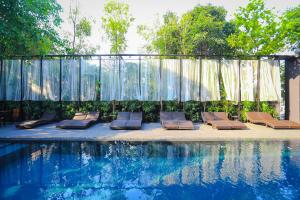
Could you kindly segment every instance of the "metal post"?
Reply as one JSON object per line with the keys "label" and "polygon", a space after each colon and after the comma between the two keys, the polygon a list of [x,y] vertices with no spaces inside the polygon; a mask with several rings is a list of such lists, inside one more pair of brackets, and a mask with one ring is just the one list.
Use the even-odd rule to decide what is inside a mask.
{"label": "metal post", "polygon": [[285,98],[285,120],[288,120],[289,118],[290,108],[289,110],[290,106],[290,97],[289,99],[290,94],[289,92],[290,88],[289,84],[290,74],[287,66],[290,61],[289,62],[286,58],[285,63],[284,70],[285,81],[284,85],[285,95],[284,100]]}
{"label": "metal post", "polygon": [[[6,69],[4,65],[4,61],[2,60],[3,75],[4,76],[3,79],[3,96],[4,94],[3,98],[5,101],[6,103],[7,99],[7,95],[6,92],[7,94],[6,89]],[[6,107],[6,104],[5,105]]]}
{"label": "metal post", "polygon": [[181,97],[182,93],[182,59],[183,58],[179,57],[180,65],[180,73],[179,88],[179,105],[181,105],[182,95]]}
{"label": "metal post", "polygon": [[98,98],[100,102],[101,100],[101,83],[102,85],[101,80],[101,70],[102,64],[101,66],[102,62],[101,64],[102,60],[102,58],[100,55],[99,60],[99,80],[98,78],[99,82],[98,84],[99,88],[98,93],[99,91]]}
{"label": "metal post", "polygon": [[220,88],[221,90],[221,58],[219,58],[219,61],[218,66],[219,64],[218,69],[218,76],[219,88],[219,92],[220,98],[221,100]]}
{"label": "metal post", "polygon": [[162,85],[162,60],[160,56],[159,58],[159,69],[160,83],[160,110],[163,111],[163,107],[162,96],[162,87],[161,89]]}
{"label": "metal post", "polygon": [[62,118],[62,57],[60,57],[60,61],[59,76],[59,97],[60,111],[59,116],[60,114],[60,118]]}
{"label": "metal post", "polygon": [[259,58],[258,62],[257,75],[257,112],[261,111],[260,110],[260,75],[261,61],[259,56],[258,60]]}
{"label": "metal post", "polygon": [[138,74],[139,80],[138,85],[139,83],[139,88],[140,98],[141,96],[141,58],[139,55],[139,70],[138,68],[139,72],[139,76]]}
{"label": "metal post", "polygon": [[20,72],[20,88],[21,90],[20,97],[21,103],[23,99],[23,57],[21,58],[20,69],[21,67]]}
{"label": "metal post", "polygon": [[[202,92],[201,94],[202,86],[202,57],[199,57],[199,99],[200,111],[201,109],[201,104],[202,100],[201,98]],[[203,110],[205,113],[205,108]]]}
{"label": "metal post", "polygon": [[[21,116],[23,115],[23,111],[22,113],[23,107],[23,57],[21,57],[21,64],[20,77],[20,81],[21,79],[20,84],[21,93],[20,96],[20,108]],[[23,119],[22,116],[21,118]]]}
{"label": "metal post", "polygon": [[43,56],[41,56],[40,61],[40,107],[42,111],[43,101]]}
{"label": "metal post", "polygon": [[201,86],[202,82],[201,84],[202,78],[202,59],[203,58],[199,57],[199,100],[201,103]]}
{"label": "metal post", "polygon": [[239,93],[238,100],[238,119],[241,119],[241,61],[239,58],[238,63],[238,71],[239,69],[238,74],[238,81],[239,79],[238,86]]}
{"label": "metal post", "polygon": [[2,78],[3,74],[3,60],[1,56],[0,63],[0,85],[1,91],[0,91],[2,94],[1,93],[2,97],[3,99],[4,97],[4,91],[3,93],[4,89],[3,76]]}
{"label": "metal post", "polygon": [[119,69],[119,98],[121,98],[122,88],[123,90],[121,82],[121,56],[119,56],[119,67],[118,65]]}
{"label": "metal post", "polygon": [[[280,97],[276,103],[275,101],[275,107],[276,111],[280,114],[279,115],[281,119],[280,113],[281,103],[281,100],[285,97],[281,96],[281,90],[282,86],[281,88],[282,85],[280,81]],[[281,67],[281,62],[279,57],[278,56],[277,61],[279,65],[279,69],[280,75],[281,77],[281,70],[282,72]]]}
{"label": "metal post", "polygon": [[79,106],[81,106],[81,71],[82,57],[79,57],[79,74],[78,72],[79,76],[78,79],[79,77],[78,84],[79,84],[78,87],[78,98]]}

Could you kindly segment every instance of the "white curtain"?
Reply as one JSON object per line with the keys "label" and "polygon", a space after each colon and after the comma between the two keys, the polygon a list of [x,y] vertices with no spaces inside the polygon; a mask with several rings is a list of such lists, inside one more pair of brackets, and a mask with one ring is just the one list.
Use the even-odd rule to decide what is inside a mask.
{"label": "white curtain", "polygon": [[141,62],[141,100],[146,101],[159,101],[160,99],[160,70],[159,66],[160,64],[160,60],[158,59],[143,59]]}
{"label": "white curtain", "polygon": [[24,94],[23,95],[23,100],[31,100],[35,101],[40,100],[41,94],[40,81],[40,77],[41,61],[39,60],[24,60],[23,69],[23,90]]}
{"label": "white curtain", "polygon": [[217,60],[208,60],[204,59],[200,62],[202,62],[201,69],[201,101],[215,101],[220,100],[219,80],[219,61]]}
{"label": "white curtain", "polygon": [[221,65],[221,72],[225,90],[226,94],[226,99],[230,101],[233,101],[238,102],[239,100],[239,60],[222,60]]}
{"label": "white curtain", "polygon": [[199,99],[199,94],[200,86],[199,88],[200,82],[200,61],[198,60],[185,59],[183,60],[182,61],[182,83],[181,100],[184,101],[188,101],[193,100],[198,101]]}
{"label": "white curtain", "polygon": [[42,75],[43,84],[42,93],[43,97],[41,97],[45,100],[59,101],[59,87],[60,65],[60,61],[58,60],[43,60]]}
{"label": "white curtain", "polygon": [[89,59],[82,59],[81,62],[81,101],[91,101],[96,100],[97,95],[96,86],[97,86],[97,82],[99,79],[99,59],[97,58],[91,58]]}
{"label": "white curtain", "polygon": [[166,59],[162,60],[161,80],[161,99],[164,100],[177,100],[179,99],[180,89],[180,60],[176,59]]}
{"label": "white curtain", "polygon": [[273,60],[261,60],[260,69],[260,101],[280,101],[281,97],[281,93],[280,88],[281,88],[280,75],[280,66],[279,61]]}
{"label": "white curtain", "polygon": [[79,60],[74,59],[71,59],[67,60],[62,60],[62,100],[65,101],[78,101],[79,99]]}
{"label": "white curtain", "polygon": [[119,59],[113,58],[111,59],[102,59],[101,62],[101,100],[105,101],[118,100],[120,99],[120,92],[119,87],[120,89],[119,74]]}
{"label": "white curtain", "polygon": [[255,101],[257,84],[257,73],[258,61],[256,60],[241,60],[241,78],[240,76],[241,82],[241,101]]}
{"label": "white curtain", "polygon": [[140,95],[139,78],[139,60],[123,60],[122,58],[121,63],[120,79],[121,85],[121,93],[120,100],[135,100],[140,99]]}
{"label": "white curtain", "polygon": [[6,94],[5,93],[6,99],[6,100],[13,101],[20,101],[21,99],[21,61],[19,60],[5,60],[3,61],[3,65],[5,72],[5,86],[6,86],[5,90]]}

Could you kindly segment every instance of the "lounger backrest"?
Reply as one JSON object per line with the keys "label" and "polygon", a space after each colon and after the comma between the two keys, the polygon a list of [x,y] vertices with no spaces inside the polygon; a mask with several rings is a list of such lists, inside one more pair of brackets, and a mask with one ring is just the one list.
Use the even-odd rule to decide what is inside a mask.
{"label": "lounger backrest", "polygon": [[160,119],[161,121],[172,120],[172,112],[160,112]]}
{"label": "lounger backrest", "polygon": [[266,120],[275,120],[269,113],[261,112],[259,113],[262,118]]}
{"label": "lounger backrest", "polygon": [[263,120],[263,118],[260,114],[259,112],[247,112],[246,115],[248,120]]}
{"label": "lounger backrest", "polygon": [[48,121],[53,120],[56,118],[56,114],[50,113],[45,112],[45,114],[44,112],[40,119],[43,120],[50,120]]}
{"label": "lounger backrest", "polygon": [[75,113],[74,118],[73,116],[73,120],[85,120],[85,119],[87,115],[83,113]]}
{"label": "lounger backrest", "polygon": [[130,118],[130,112],[118,112],[117,120],[129,120]]}
{"label": "lounger backrest", "polygon": [[133,112],[131,113],[130,114],[130,120],[142,120],[142,112]]}
{"label": "lounger backrest", "polygon": [[172,115],[172,120],[186,120],[186,118],[184,112],[173,112]]}
{"label": "lounger backrest", "polygon": [[97,121],[99,118],[99,112],[89,112],[86,117],[85,120],[90,120]]}
{"label": "lounger backrest", "polygon": [[229,120],[227,114],[224,112],[213,112],[214,118],[214,120]]}
{"label": "lounger backrest", "polygon": [[211,121],[215,119],[215,115],[214,117],[213,113],[209,112],[201,112],[202,119],[204,123],[209,122],[207,121]]}

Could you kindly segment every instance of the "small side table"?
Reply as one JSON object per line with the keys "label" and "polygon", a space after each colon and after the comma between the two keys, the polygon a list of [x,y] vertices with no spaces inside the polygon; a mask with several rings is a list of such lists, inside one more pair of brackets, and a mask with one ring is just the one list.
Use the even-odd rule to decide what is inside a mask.
{"label": "small side table", "polygon": [[235,115],[233,116],[230,117],[235,121],[238,121],[239,120],[239,116],[237,115]]}

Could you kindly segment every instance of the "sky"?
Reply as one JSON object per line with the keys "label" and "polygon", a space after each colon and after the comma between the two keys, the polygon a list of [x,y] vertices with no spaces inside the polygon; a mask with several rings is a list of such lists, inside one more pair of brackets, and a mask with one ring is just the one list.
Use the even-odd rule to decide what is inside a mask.
{"label": "sky", "polygon": [[[203,5],[211,4],[218,6],[223,6],[228,12],[227,19],[231,19],[238,8],[246,6],[249,0],[122,0],[129,5],[130,13],[135,19],[128,31],[127,36],[127,48],[126,53],[141,53],[143,41],[137,33],[137,26],[142,24],[152,26],[157,20],[161,16],[168,11],[175,12],[179,16],[188,11],[198,4]],[[100,48],[96,53],[109,53],[109,44],[105,38],[104,33],[101,27],[101,18],[103,15],[103,9],[105,0],[56,0],[62,6],[63,12],[61,16],[64,21],[61,29],[59,30],[61,34],[66,34],[71,32],[72,28],[68,19],[70,7],[70,4],[74,5],[78,2],[81,17],[85,17],[93,21],[92,34],[89,40],[89,44],[100,46]],[[274,9],[275,13],[280,14],[287,9],[296,6],[300,4],[300,0],[265,0],[267,8]]]}

